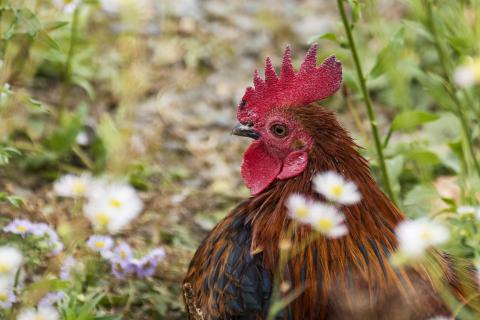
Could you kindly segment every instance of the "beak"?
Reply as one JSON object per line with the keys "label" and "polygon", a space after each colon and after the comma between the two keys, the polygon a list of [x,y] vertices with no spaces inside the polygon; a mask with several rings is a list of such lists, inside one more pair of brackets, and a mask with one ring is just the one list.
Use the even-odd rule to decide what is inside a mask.
{"label": "beak", "polygon": [[260,138],[260,133],[253,129],[251,125],[239,124],[238,124],[233,128],[232,133],[234,135],[248,137],[257,140]]}

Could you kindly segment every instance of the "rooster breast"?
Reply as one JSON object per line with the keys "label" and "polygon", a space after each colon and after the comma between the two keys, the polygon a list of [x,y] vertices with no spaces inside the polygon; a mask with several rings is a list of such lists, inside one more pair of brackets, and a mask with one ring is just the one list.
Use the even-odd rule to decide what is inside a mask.
{"label": "rooster breast", "polygon": [[189,319],[230,319],[234,320],[247,319],[263,319],[268,311],[268,303],[272,289],[271,275],[262,267],[262,254],[251,255],[252,230],[250,224],[245,221],[245,216],[242,212],[242,203],[228,216],[214,228],[200,246],[192,259],[184,284],[191,288],[193,295],[193,301],[185,301],[187,305],[194,303],[194,309],[201,311],[202,317],[189,314]]}

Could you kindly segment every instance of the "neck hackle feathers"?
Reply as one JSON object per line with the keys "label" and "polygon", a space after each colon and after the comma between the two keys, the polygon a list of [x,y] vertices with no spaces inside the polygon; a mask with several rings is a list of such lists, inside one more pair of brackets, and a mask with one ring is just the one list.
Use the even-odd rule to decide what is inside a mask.
{"label": "neck hackle feathers", "polygon": [[243,123],[254,121],[256,117],[263,115],[272,108],[296,106],[308,104],[312,102],[321,100],[330,96],[338,90],[342,81],[342,67],[340,62],[333,56],[329,57],[318,67],[316,67],[317,44],[313,44],[309,49],[301,66],[297,74],[295,72],[292,64],[290,47],[287,46],[284,52],[280,75],[277,75],[270,59],[266,58],[265,69],[265,80],[261,78],[257,70],[255,70],[253,79],[254,87],[248,87],[243,97],[238,109],[238,120]]}

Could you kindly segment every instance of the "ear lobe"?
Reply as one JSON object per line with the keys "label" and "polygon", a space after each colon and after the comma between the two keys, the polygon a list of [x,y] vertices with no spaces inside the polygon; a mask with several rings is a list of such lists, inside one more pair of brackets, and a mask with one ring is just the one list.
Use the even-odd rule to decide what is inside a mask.
{"label": "ear lobe", "polygon": [[284,162],[283,167],[277,178],[282,180],[290,178],[296,176],[304,171],[308,163],[308,152],[304,151],[296,151],[292,152],[286,157]]}

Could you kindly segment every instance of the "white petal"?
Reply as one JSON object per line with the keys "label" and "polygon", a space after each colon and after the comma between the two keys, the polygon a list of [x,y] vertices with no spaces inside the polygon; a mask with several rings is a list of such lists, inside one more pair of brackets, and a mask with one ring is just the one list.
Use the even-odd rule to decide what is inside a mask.
{"label": "white petal", "polygon": [[344,225],[343,224],[335,227],[329,232],[327,233],[327,237],[332,238],[336,238],[341,237],[347,234],[348,232],[348,228]]}

